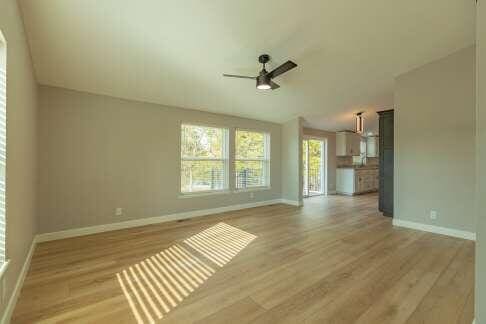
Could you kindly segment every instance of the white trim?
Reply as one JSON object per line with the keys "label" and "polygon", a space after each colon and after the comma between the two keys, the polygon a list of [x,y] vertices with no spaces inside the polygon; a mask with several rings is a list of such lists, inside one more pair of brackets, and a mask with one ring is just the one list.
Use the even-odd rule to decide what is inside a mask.
{"label": "white trim", "polygon": [[239,210],[281,203],[294,205],[297,202],[285,201],[281,199],[274,199],[265,201],[220,207],[216,208],[208,209],[177,213],[153,217],[108,224],[73,229],[55,232],[41,234],[37,235],[37,242],[43,242],[56,240],[104,232],[129,228],[172,221],[204,216],[226,212]]}
{"label": "white trim", "polygon": [[217,195],[229,194],[232,192],[228,189],[220,189],[222,190],[202,191],[186,192],[179,194],[178,198],[183,198],[181,199],[188,198],[192,198],[208,196]]}
{"label": "white trim", "polygon": [[[190,123],[180,122],[179,143],[179,158],[180,156],[179,165],[179,198],[185,195],[190,195],[195,192],[188,192],[182,191],[181,175],[182,171],[182,163],[185,161],[219,161],[223,162],[223,189],[206,190],[199,193],[204,193],[221,192],[225,193],[230,191],[229,182],[229,174],[230,158],[229,154],[230,128],[221,126],[199,125]],[[222,130],[222,158],[208,158],[186,157],[182,156],[182,132],[184,126],[219,129]]]}
{"label": "white trim", "polygon": [[271,187],[263,186],[259,186],[255,187],[250,187],[238,189],[233,190],[232,193],[237,193],[254,192],[263,191],[267,191],[272,189]]}
{"label": "white trim", "polygon": [[303,206],[303,201],[297,201],[285,199],[281,199],[281,203],[289,205],[296,206],[298,207]]}
{"label": "white trim", "polygon": [[265,162],[269,161],[269,159],[265,157],[263,158],[235,158],[235,161],[250,162]]}
{"label": "white trim", "polygon": [[466,231],[437,226],[428,224],[424,224],[415,222],[407,221],[394,218],[393,223],[394,226],[403,227],[428,232],[445,235],[458,238],[475,241],[476,239],[476,233]]}
{"label": "white trim", "polygon": [[221,161],[223,162],[227,159],[221,158],[212,158],[208,157],[204,158],[192,157],[183,157],[182,160],[185,161]]}
{"label": "white trim", "polygon": [[[241,128],[236,127],[234,130],[234,136],[233,141],[234,147],[232,159],[234,176],[233,177],[236,182],[236,162],[240,161],[245,162],[263,162],[263,167],[264,185],[258,187],[263,188],[271,188],[271,133],[267,131]],[[245,132],[258,133],[263,134],[264,158],[243,158],[239,157],[236,153],[238,148],[236,143],[238,131]],[[246,188],[237,188],[237,184],[235,181],[233,192],[244,189]]]}
{"label": "white trim", "polygon": [[3,316],[0,321],[1,324],[6,324],[10,323],[11,317],[15,308],[16,304],[22,288],[24,281],[29,269],[31,260],[37,243],[37,239],[35,236],[31,244],[29,251],[25,260],[13,291],[11,296],[5,309],[5,312]]}

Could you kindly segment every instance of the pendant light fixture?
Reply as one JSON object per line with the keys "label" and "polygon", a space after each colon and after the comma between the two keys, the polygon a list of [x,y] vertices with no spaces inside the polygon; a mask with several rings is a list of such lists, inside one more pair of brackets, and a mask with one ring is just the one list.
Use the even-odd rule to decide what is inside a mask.
{"label": "pendant light fixture", "polygon": [[355,115],[355,132],[359,134],[363,134],[364,132],[364,121],[363,112],[360,112]]}

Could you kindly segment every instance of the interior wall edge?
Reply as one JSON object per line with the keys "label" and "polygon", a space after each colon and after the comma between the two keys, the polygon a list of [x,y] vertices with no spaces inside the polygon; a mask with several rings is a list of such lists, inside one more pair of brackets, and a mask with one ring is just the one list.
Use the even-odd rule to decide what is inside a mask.
{"label": "interior wall edge", "polygon": [[18,299],[26,276],[29,270],[31,261],[37,244],[37,236],[34,236],[31,243],[30,248],[27,255],[20,272],[17,278],[14,289],[8,300],[7,305],[4,311],[4,313],[0,321],[1,324],[6,324],[10,323],[10,320],[16,305]]}
{"label": "interior wall edge", "polygon": [[4,322],[11,310],[13,301],[21,286],[22,274],[28,267],[28,263],[32,249],[32,241],[38,231],[37,189],[38,167],[37,163],[38,149],[38,88],[33,64],[18,1],[14,0],[1,0],[0,5],[0,28],[5,38],[7,50],[6,68],[7,72],[7,140],[6,195],[6,257],[9,261],[9,266],[2,279],[3,286],[4,302],[0,304],[0,321]]}

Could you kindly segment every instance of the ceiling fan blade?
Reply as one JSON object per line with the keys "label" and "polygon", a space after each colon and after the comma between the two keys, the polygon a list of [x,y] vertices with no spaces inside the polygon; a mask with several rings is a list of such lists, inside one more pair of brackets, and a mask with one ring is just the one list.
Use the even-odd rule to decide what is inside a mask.
{"label": "ceiling fan blade", "polygon": [[270,85],[272,90],[274,90],[280,88],[280,86],[274,82],[272,81],[270,81]]}
{"label": "ceiling fan blade", "polygon": [[297,65],[297,64],[291,61],[287,61],[287,62],[274,69],[274,70],[268,73],[268,75],[270,78],[274,78],[298,66]]}
{"label": "ceiling fan blade", "polygon": [[237,75],[227,74],[223,74],[224,77],[242,78],[247,79],[251,79],[255,80],[256,78],[257,77],[245,76]]}

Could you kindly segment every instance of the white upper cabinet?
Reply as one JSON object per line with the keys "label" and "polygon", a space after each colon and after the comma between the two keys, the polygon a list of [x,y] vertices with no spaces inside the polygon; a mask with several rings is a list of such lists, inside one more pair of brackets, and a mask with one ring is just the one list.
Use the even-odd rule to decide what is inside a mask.
{"label": "white upper cabinet", "polygon": [[377,136],[370,136],[368,137],[367,138],[367,157],[378,157],[379,155],[379,137]]}
{"label": "white upper cabinet", "polygon": [[353,132],[346,131],[342,132],[336,132],[336,156],[359,156],[361,152],[360,146],[361,142],[361,136]]}

